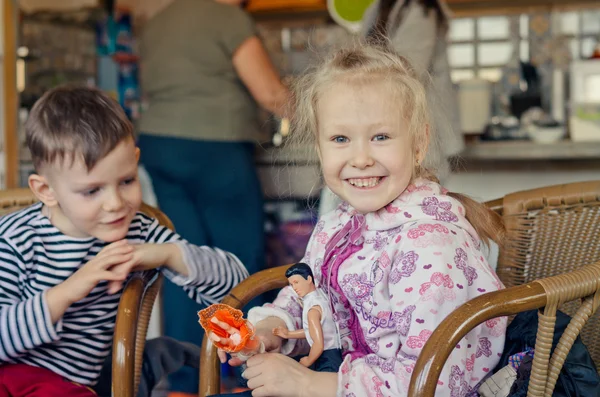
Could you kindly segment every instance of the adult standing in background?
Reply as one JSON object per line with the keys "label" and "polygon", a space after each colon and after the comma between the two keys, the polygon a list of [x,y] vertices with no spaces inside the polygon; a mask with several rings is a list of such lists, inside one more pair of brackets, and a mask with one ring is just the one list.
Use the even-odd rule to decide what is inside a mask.
{"label": "adult standing in background", "polygon": [[[236,254],[251,274],[263,268],[264,258],[263,207],[262,193],[254,164],[254,143],[267,140],[258,123],[258,106],[282,117],[289,95],[256,32],[252,19],[241,8],[243,0],[157,0],[150,15],[146,14],[140,34],[141,76],[143,90],[149,104],[139,123],[139,143],[143,164],[151,177],[159,206],[172,220],[179,234],[194,244],[214,246]],[[163,291],[165,335],[201,345],[202,334],[195,314],[200,308],[171,283],[166,282]],[[170,390],[188,393],[198,393],[198,371],[188,368],[170,376]]]}
{"label": "adult standing in background", "polygon": [[[464,148],[457,97],[451,80],[447,51],[446,38],[449,26],[450,12],[444,0],[375,0],[367,10],[363,18],[361,35],[372,43],[387,43],[399,54],[408,59],[420,75],[426,88],[433,121],[432,132],[437,139],[432,140],[429,150],[440,152],[440,156],[426,156],[430,159],[439,159],[437,164],[426,164],[427,168],[437,170],[440,179],[444,180],[450,174],[451,162]],[[321,201],[319,210],[321,214],[332,210],[341,202],[325,187],[321,195]]]}

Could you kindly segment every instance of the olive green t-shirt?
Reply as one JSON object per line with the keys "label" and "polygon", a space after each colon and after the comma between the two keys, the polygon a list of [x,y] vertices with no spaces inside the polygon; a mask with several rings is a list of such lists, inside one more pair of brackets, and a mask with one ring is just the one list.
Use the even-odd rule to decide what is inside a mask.
{"label": "olive green t-shirt", "polygon": [[141,73],[142,89],[148,101],[148,108],[143,113],[138,126],[140,133],[192,139],[219,141],[257,141],[263,137],[258,126],[257,105],[237,75],[232,62],[233,53],[247,39],[257,34],[252,19],[242,9],[210,0],[176,0],[161,12],[146,23],[140,36]]}

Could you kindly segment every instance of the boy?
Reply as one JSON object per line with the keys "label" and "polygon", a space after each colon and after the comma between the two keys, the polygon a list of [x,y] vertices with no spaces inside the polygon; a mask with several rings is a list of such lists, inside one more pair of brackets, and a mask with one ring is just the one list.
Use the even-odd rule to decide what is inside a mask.
{"label": "boy", "polygon": [[137,175],[139,152],[135,145],[133,127],[117,103],[98,90],[79,87],[60,87],[46,93],[34,106],[26,124],[26,139],[37,172],[29,177],[29,186],[41,202],[0,219],[0,396],[94,396],[88,387],[95,384],[111,345],[117,309],[122,289],[130,272],[158,268],[172,281],[186,290],[191,298],[202,304],[217,302],[235,285],[247,276],[247,271],[234,255],[217,249],[192,245],[154,220],[138,212],[141,202],[141,190]]}

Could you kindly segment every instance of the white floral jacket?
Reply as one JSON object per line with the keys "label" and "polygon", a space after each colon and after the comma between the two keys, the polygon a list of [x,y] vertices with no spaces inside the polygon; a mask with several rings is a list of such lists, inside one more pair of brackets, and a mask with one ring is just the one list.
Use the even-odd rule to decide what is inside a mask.
{"label": "white floral jacket", "polygon": [[[318,285],[328,293],[340,335],[344,361],[338,373],[338,396],[351,397],[374,396],[403,396],[407,394],[411,373],[420,351],[438,324],[458,306],[480,294],[504,288],[485,259],[479,238],[470,223],[466,220],[464,207],[436,183],[420,179],[408,187],[395,201],[377,212],[361,215],[347,204],[342,204],[337,210],[323,216],[318,222],[308,245],[304,261],[312,267]],[[476,386],[497,363],[504,346],[506,318],[489,320],[471,331],[456,347],[447,361],[438,382],[436,396],[458,397],[470,394]],[[290,330],[302,328],[301,305],[293,290],[286,286],[272,304],[250,309],[249,320],[255,324],[268,316],[277,316],[283,319]],[[282,353],[292,355],[308,351],[305,342],[291,339],[283,346]]]}

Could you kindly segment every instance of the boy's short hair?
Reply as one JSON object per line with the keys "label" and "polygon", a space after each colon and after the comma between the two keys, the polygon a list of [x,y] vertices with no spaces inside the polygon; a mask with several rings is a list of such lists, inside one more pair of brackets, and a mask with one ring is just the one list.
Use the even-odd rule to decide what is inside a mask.
{"label": "boy's short hair", "polygon": [[25,124],[26,142],[31,153],[34,166],[38,173],[43,165],[66,160],[73,162],[80,156],[89,171],[122,141],[128,138],[134,139],[134,129],[120,105],[106,94],[95,88],[68,85],[58,87],[48,91],[35,103]]}

